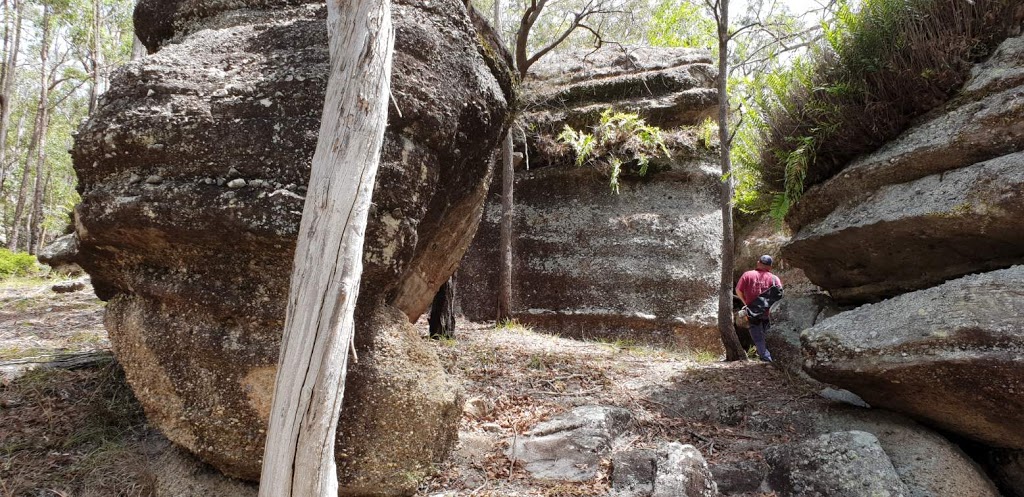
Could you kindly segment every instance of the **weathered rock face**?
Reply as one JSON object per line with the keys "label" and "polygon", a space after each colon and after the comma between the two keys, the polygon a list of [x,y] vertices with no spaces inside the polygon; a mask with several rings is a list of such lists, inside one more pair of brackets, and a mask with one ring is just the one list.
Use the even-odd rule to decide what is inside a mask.
{"label": "weathered rock face", "polygon": [[817,438],[788,446],[769,450],[766,457],[771,468],[767,480],[771,488],[781,496],[832,497],[858,497],[868,495],[882,497],[901,497],[907,494],[906,487],[899,478],[891,462],[875,436],[865,432],[850,431],[825,434]]}
{"label": "weathered rock face", "polygon": [[[697,143],[695,133],[676,129],[670,146],[671,160],[652,161],[652,172],[644,177],[622,176],[619,194],[611,193],[607,174],[592,167],[577,167],[567,146],[557,144],[554,137],[567,122],[579,130],[591,127],[605,108],[634,111],[656,126],[694,125],[715,107],[714,70],[706,53],[689,50],[642,50],[626,52],[616,48],[601,51],[582,62],[556,58],[538,63],[537,80],[530,83],[531,97],[537,102],[525,119],[539,133],[531,137],[530,170],[516,173],[514,233],[513,314],[519,320],[571,336],[617,336],[638,331],[641,338],[678,342],[696,348],[718,348],[720,344],[715,326],[717,275],[720,270],[721,217],[718,205],[718,169],[715,152]],[[496,311],[500,191],[492,191],[478,236],[461,265],[459,276],[462,310],[472,320],[494,319]]]}
{"label": "weathered rock face", "polygon": [[[81,129],[74,153],[83,201],[76,211],[81,263],[88,271],[100,296],[109,301],[107,323],[117,353],[151,421],[174,441],[231,476],[258,478],[296,236],[323,104],[328,67],[324,5],[291,0],[141,2],[140,37],[161,51],[126,68],[114,82],[97,114]],[[513,88],[504,58],[486,45],[491,33],[478,29],[461,1],[444,0],[427,5],[399,2],[394,7],[396,46],[392,91],[394,97],[368,229],[356,335],[361,361],[350,372],[342,423],[339,472],[346,492],[398,494],[413,492],[418,477],[451,449],[460,405],[456,388],[446,379],[435,355],[420,344],[408,322],[425,310],[438,286],[448,278],[473,236],[491,174],[488,158],[504,128]]]}
{"label": "weathered rock face", "polygon": [[784,250],[785,258],[805,271],[812,282],[829,290],[836,299],[854,302],[875,301],[909,291],[925,288],[974,272],[1002,268],[1024,261],[1024,156],[1024,109],[1024,38],[1008,39],[988,62],[978,65],[959,96],[946,109],[907,132],[878,151],[859,160],[840,175],[809,190],[786,220],[799,232]]}
{"label": "weathered rock face", "polygon": [[841,313],[823,321],[803,333],[801,340],[809,356],[805,367],[812,376],[851,390],[872,405],[906,413],[943,428],[997,447],[1024,448],[1024,436],[1019,429],[1024,411],[1024,402],[1019,394],[1024,388],[1024,371],[1020,359],[1024,349],[1024,265],[1008,269],[962,278],[931,289],[910,293],[876,304]]}

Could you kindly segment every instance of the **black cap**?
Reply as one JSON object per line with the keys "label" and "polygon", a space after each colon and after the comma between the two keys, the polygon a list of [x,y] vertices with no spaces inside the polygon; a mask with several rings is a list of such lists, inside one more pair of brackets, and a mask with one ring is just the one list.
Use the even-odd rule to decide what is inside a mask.
{"label": "black cap", "polygon": [[759,258],[759,262],[764,265],[768,266],[772,266],[773,264],[773,258],[769,255],[763,255]]}

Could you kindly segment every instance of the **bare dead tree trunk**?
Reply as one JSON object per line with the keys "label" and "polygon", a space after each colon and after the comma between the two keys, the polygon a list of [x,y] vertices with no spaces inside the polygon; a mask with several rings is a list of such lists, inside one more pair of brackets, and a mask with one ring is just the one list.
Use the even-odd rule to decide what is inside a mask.
{"label": "bare dead tree trunk", "polygon": [[731,35],[728,30],[728,0],[719,0],[718,32],[719,44],[719,76],[718,81],[719,103],[719,132],[722,173],[723,177],[720,200],[722,215],[722,226],[723,234],[721,252],[722,265],[720,279],[718,314],[718,323],[727,361],[745,360],[746,356],[737,336],[733,319],[733,275],[735,251],[732,211],[732,202],[734,191],[731,167],[731,140],[729,132],[729,99],[727,86],[728,78],[728,44]]}
{"label": "bare dead tree trunk", "polygon": [[455,281],[453,276],[448,279],[436,293],[432,303],[428,321],[429,329],[429,334],[431,338],[442,338],[451,339],[455,337],[455,327],[456,323],[455,314]]}
{"label": "bare dead tree trunk", "polygon": [[390,0],[327,0],[331,69],[319,136],[295,254],[287,315],[263,463],[259,497],[337,497],[338,489],[335,452],[336,430],[343,398],[349,348],[353,346],[354,314],[362,268],[362,250],[369,207],[382,147],[388,107],[394,38]]}

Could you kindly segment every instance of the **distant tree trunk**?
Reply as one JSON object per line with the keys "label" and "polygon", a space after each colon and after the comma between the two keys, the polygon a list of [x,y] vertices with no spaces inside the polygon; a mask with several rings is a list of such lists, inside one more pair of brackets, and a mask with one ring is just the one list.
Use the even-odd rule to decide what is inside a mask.
{"label": "distant tree trunk", "polygon": [[[513,240],[514,186],[513,139],[510,129],[501,147],[502,195],[499,246],[499,273],[496,320],[499,322],[511,319],[512,291]],[[501,0],[495,0],[494,7],[494,19],[495,29],[498,34],[498,39],[503,42],[504,38],[501,31],[503,6]]]}
{"label": "distant tree trunk", "polygon": [[[48,54],[50,46],[50,6],[44,6],[42,39],[40,51],[41,55],[40,76],[40,99],[38,105],[34,132],[27,157],[31,157],[34,150],[37,155],[37,160],[45,160],[44,148],[47,123],[48,95],[49,85],[47,71]],[[8,241],[8,248],[13,251],[18,249],[28,191],[28,185],[32,161],[26,158],[14,216],[12,233]],[[39,159],[38,155],[43,155],[43,159]]]}
{"label": "distant tree trunk", "polygon": [[733,229],[732,204],[734,193],[730,154],[731,146],[728,121],[729,115],[729,99],[727,86],[728,76],[728,44],[730,37],[728,30],[728,0],[720,0],[718,24],[719,52],[719,76],[718,81],[719,103],[719,132],[722,175],[723,179],[720,192],[723,236],[721,250],[722,265],[720,279],[718,314],[718,323],[727,361],[743,360],[747,357],[737,336],[733,319],[733,278],[735,246]]}
{"label": "distant tree trunk", "polygon": [[429,334],[431,338],[444,338],[451,339],[455,337],[455,286],[454,277],[450,277],[442,286],[435,295],[432,303],[428,321],[429,327]]}
{"label": "distant tree trunk", "polygon": [[133,35],[133,42],[131,56],[132,61],[138,60],[144,57],[148,54],[148,51],[142,42],[137,35]]}
{"label": "distant tree trunk", "polygon": [[390,0],[328,0],[328,28],[331,66],[321,126],[297,242],[284,333],[262,469],[259,497],[337,497],[338,487],[334,448],[350,348],[353,344],[354,314],[362,268],[363,239],[386,125],[394,38]]}
{"label": "distant tree trunk", "polygon": [[[39,181],[43,176],[42,168],[37,165],[36,172],[36,185],[34,198],[33,211],[30,226],[31,227],[28,252],[33,255],[37,255],[44,244],[45,230],[45,203],[46,199],[45,192],[48,189],[51,176],[51,172],[47,170],[44,181]],[[46,153],[42,153],[42,159],[38,164],[45,164]]]}
{"label": "distant tree trunk", "polygon": [[50,119],[49,105],[40,106],[42,128],[39,132],[39,137],[36,149],[36,160],[32,209],[29,226],[28,252],[35,255],[37,246],[40,242],[40,230],[43,222],[45,181],[48,179],[49,173],[44,176],[44,169],[46,168],[47,154],[46,150],[48,127]]}
{"label": "distant tree trunk", "polygon": [[500,257],[499,268],[499,288],[496,320],[500,322],[511,318],[512,295],[513,237],[514,198],[514,171],[512,154],[513,140],[510,129],[502,145],[501,153],[502,173],[502,197],[499,246]]}
{"label": "distant tree trunk", "polygon": [[8,171],[6,150],[7,152],[6,140],[11,112],[13,107],[14,93],[17,76],[17,63],[20,46],[22,21],[23,21],[21,2],[13,2],[13,10],[9,12],[5,2],[5,19],[11,19],[10,12],[17,19],[13,21],[13,41],[8,48],[7,55],[3,62],[4,70],[3,80],[0,86],[0,170],[0,192],[2,192],[3,181],[6,177]]}
{"label": "distant tree trunk", "polygon": [[90,116],[93,114],[98,104],[98,99],[99,95],[102,90],[102,78],[100,72],[100,68],[102,63],[101,14],[101,4],[100,0],[93,0],[92,5],[93,14],[92,31],[92,46],[91,69],[92,86],[91,87],[88,111]]}
{"label": "distant tree trunk", "polygon": [[[25,128],[24,122],[26,117],[26,113],[22,113],[19,118],[16,137],[11,156],[14,157],[9,167],[5,163],[0,173],[0,198],[6,198],[6,183],[8,178],[17,165],[17,157],[19,157],[19,149],[20,145],[23,141]],[[3,211],[0,220],[7,220],[10,208],[9,202],[3,202]],[[10,240],[13,230],[14,224],[5,227],[6,240]]]}
{"label": "distant tree trunk", "polygon": [[[38,110],[41,116],[38,120],[39,126],[37,133],[36,148],[35,183],[33,197],[32,210],[29,227],[27,251],[32,252],[38,240],[39,232],[43,210],[42,203],[44,178],[43,173],[46,164],[46,148],[49,119],[49,78],[47,72],[50,43],[50,7],[44,7],[42,45],[41,43],[40,103]],[[29,162],[26,160],[26,171],[29,167]]]}

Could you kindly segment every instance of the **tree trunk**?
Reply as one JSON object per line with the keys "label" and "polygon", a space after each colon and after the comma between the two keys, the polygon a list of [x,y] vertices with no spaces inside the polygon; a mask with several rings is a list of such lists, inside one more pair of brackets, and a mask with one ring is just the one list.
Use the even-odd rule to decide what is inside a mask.
{"label": "tree trunk", "polygon": [[[0,178],[6,179],[6,175],[8,170],[6,150],[8,129],[11,112],[13,106],[14,92],[16,82],[18,53],[20,48],[21,30],[23,18],[21,2],[15,2],[13,13],[16,19],[14,26],[13,40],[4,62],[4,74],[3,83],[0,87],[0,166],[3,170],[0,174]],[[0,181],[0,193],[4,182]]]}
{"label": "tree trunk", "polygon": [[21,239],[23,224],[26,218],[25,209],[27,201],[28,191],[32,170],[32,158],[38,148],[40,140],[40,132],[43,126],[41,122],[44,112],[41,104],[36,112],[33,134],[32,135],[25,157],[20,184],[17,197],[12,225],[10,234],[8,238],[8,249],[12,251],[17,251]]}
{"label": "tree trunk", "polygon": [[[47,129],[49,122],[49,78],[47,72],[47,68],[49,56],[50,28],[50,7],[44,7],[42,43],[41,44],[40,100],[37,112],[38,112],[36,136],[36,148],[35,183],[32,208],[29,227],[27,251],[31,252],[37,240],[41,223],[42,209],[41,203],[42,195],[43,176],[42,172],[45,166]],[[25,168],[26,174],[30,166],[31,160],[27,158]]]}
{"label": "tree trunk", "polygon": [[338,487],[334,448],[348,358],[354,331],[354,313],[362,268],[362,250],[367,217],[379,162],[387,116],[394,39],[390,0],[328,0],[328,26],[331,66],[323,115],[296,249],[284,333],[262,471],[259,497],[337,497]]}
{"label": "tree trunk", "polygon": [[513,139],[510,129],[503,143],[501,152],[502,174],[502,205],[500,227],[499,251],[500,255],[499,270],[498,303],[496,320],[499,322],[511,319],[512,293],[513,235],[514,197],[514,171],[512,155]]}
{"label": "tree trunk", "polygon": [[428,321],[429,327],[429,334],[431,338],[443,338],[450,339],[455,338],[455,282],[453,276],[448,279],[436,293],[432,303]]}
{"label": "tree trunk", "polygon": [[100,73],[100,69],[102,62],[101,22],[101,9],[100,0],[93,0],[92,46],[91,69],[92,86],[91,87],[88,111],[90,116],[93,114],[98,104],[98,98],[102,88],[102,79]]}
{"label": "tree trunk", "polygon": [[138,60],[146,56],[148,52],[147,48],[143,44],[137,35],[133,35],[133,42],[131,56],[132,61]]}
{"label": "tree trunk", "polygon": [[37,246],[40,242],[40,231],[43,221],[44,210],[43,197],[45,183],[43,173],[46,166],[47,153],[46,148],[49,119],[49,109],[47,104],[39,108],[43,114],[41,119],[42,127],[36,152],[35,182],[29,236],[28,252],[35,255]]}
{"label": "tree trunk", "polygon": [[733,319],[733,275],[735,250],[732,211],[732,201],[734,193],[730,154],[731,148],[728,120],[729,114],[729,98],[727,90],[728,70],[728,0],[720,0],[720,21],[718,25],[719,49],[719,76],[718,80],[719,102],[719,132],[722,174],[722,180],[720,201],[722,213],[722,225],[723,233],[721,253],[722,265],[720,279],[718,314],[718,323],[723,345],[726,351],[726,361],[735,361],[745,359],[746,355],[737,336]]}

